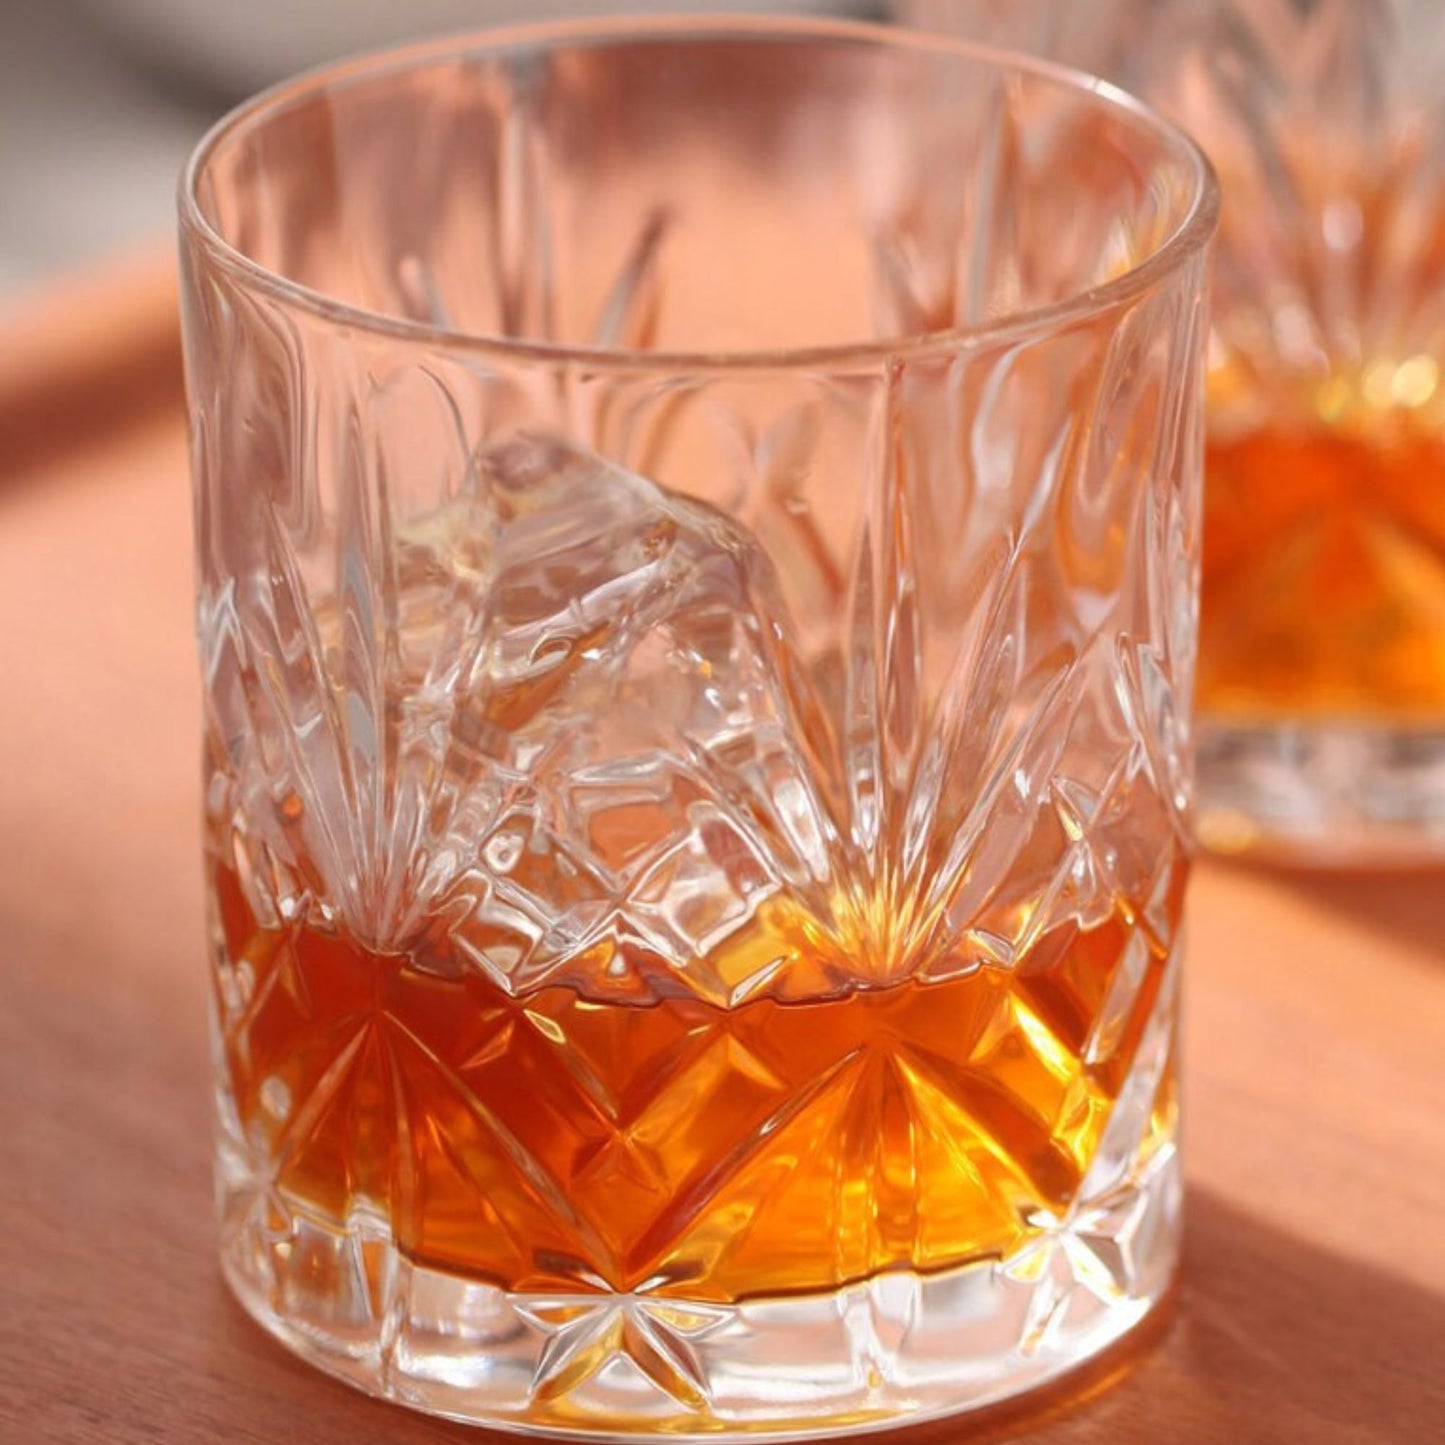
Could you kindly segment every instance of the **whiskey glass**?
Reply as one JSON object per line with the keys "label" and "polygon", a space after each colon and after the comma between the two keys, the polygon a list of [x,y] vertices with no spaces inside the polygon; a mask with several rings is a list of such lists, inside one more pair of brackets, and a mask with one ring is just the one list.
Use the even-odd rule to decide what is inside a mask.
{"label": "whiskey glass", "polygon": [[1126,97],[1045,67],[944,40],[839,23],[691,20],[488,33],[352,62],[275,89],[223,120],[197,150],[181,192],[184,319],[194,458],[221,1261],[241,1304],[297,1354],[379,1396],[464,1421],[583,1436],[819,1435],[987,1404],[1061,1375],[1124,1336],[1168,1291],[1180,1227],[1176,1073],[1179,914],[1188,869],[1206,257],[1216,206],[1208,163],[1178,131]]}
{"label": "whiskey glass", "polygon": [[908,0],[899,13],[910,20],[1019,47],[1104,74],[1148,98],[1201,141],[1218,171],[1224,201],[1213,283],[1198,704],[1200,835],[1209,846],[1329,865],[1413,863],[1445,859],[1445,112],[1445,10],[1431,0],[1066,0]]}

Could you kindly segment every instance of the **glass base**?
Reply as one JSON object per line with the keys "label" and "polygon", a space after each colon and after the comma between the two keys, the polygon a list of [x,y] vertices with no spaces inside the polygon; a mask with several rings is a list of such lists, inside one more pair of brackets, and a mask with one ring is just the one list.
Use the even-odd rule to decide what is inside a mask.
{"label": "glass base", "polygon": [[1064,1220],[1047,1220],[1013,1256],[934,1275],[891,1272],[831,1293],[758,1299],[729,1305],[671,1297],[611,1294],[516,1294],[409,1263],[378,1220],[354,1217],[341,1229],[290,1210],[284,1232],[268,1226],[264,1210],[253,1208],[224,1231],[223,1269],[239,1301],[261,1325],[300,1356],[369,1393],[448,1418],[523,1432],[608,1440],[653,1433],[681,1439],[757,1435],[796,1439],[881,1427],[991,1405],[1051,1382],[1097,1356],[1139,1324],[1168,1291],[1178,1253],[1180,1185],[1176,1148],[1165,1143],[1139,1171]]}
{"label": "glass base", "polygon": [[1360,723],[1251,725],[1203,722],[1198,733],[1198,836],[1205,847],[1220,854],[1246,854],[1325,867],[1390,867],[1445,861],[1445,727],[1389,728]]}

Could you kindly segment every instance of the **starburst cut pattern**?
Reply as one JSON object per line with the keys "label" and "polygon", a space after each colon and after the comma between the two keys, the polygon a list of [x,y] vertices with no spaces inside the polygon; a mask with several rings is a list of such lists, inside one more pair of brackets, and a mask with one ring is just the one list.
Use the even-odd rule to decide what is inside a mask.
{"label": "starburst cut pattern", "polygon": [[531,1388],[539,1402],[551,1402],[578,1389],[614,1361],[624,1360],[668,1397],[693,1410],[704,1408],[709,1397],[708,1381],[695,1345],[729,1323],[729,1310],[694,1303],[677,1304],[640,1295],[563,1296],[522,1306],[518,1313],[547,1337],[533,1375]]}
{"label": "starburst cut pattern", "polygon": [[1127,1177],[1099,1196],[1076,1198],[1062,1215],[1042,1209],[1029,1216],[1030,1234],[1022,1245],[998,1263],[999,1275],[1025,1287],[1030,1292],[1018,1346],[1028,1355],[1049,1347],[1064,1328],[1072,1312],[1091,1301],[1108,1308],[1138,1292],[1137,1242],[1141,1233],[1160,1204],[1150,1185],[1173,1167],[1173,1146],[1153,1158],[1144,1175]]}
{"label": "starburst cut pattern", "polygon": [[1080,1289],[1107,1306],[1120,1300],[1122,1293],[1119,1283],[1103,1261],[1069,1225],[1049,1215],[1035,1215],[1030,1222],[1040,1233],[1000,1266],[1002,1275],[1027,1287],[1029,1300],[1018,1348],[1029,1355],[1046,1346],[1061,1329]]}

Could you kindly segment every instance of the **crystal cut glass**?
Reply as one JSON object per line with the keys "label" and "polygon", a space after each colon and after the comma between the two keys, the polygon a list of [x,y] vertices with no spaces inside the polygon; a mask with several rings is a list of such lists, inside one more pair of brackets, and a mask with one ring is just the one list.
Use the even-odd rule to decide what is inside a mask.
{"label": "crystal cut glass", "polygon": [[305,1358],[379,1396],[466,1421],[576,1435],[818,1435],[985,1404],[1053,1379],[1125,1335],[1166,1293],[1177,1257],[1179,917],[1188,864],[1202,420],[1202,279],[1215,195],[1200,153],[1147,110],[1040,68],[948,42],[839,24],[693,21],[484,35],[353,63],[273,91],[219,124],[192,161],[182,199],[184,313],[193,429],[221,1250],[227,1280],[252,1316]]}

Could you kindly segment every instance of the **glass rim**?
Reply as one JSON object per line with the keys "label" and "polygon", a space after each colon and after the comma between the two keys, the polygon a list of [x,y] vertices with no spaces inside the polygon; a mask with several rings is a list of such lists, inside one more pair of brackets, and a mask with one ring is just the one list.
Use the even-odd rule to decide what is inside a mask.
{"label": "glass rim", "polygon": [[[1206,248],[1218,227],[1219,190],[1212,164],[1192,137],[1145,102],[1109,81],[1021,52],[901,26],[828,18],[705,14],[652,17],[624,16],[482,28],[370,51],[313,67],[262,90],[221,116],[198,141],[181,171],[177,197],[181,235],[198,246],[212,264],[246,288],[333,325],[446,351],[495,356],[513,362],[578,365],[594,370],[690,373],[854,367],[1027,340],[1107,313],[1157,286]],[[845,42],[885,50],[929,51],[968,59],[1000,73],[1027,74],[1095,100],[1160,140],[1186,162],[1194,183],[1187,211],[1168,236],[1137,262],[1108,280],[1046,305],[1023,308],[970,324],[877,339],[788,348],[689,350],[590,346],[456,328],[379,311],[331,296],[262,264],[225,238],[203,211],[198,191],[214,154],[237,130],[328,86],[412,69],[452,56],[500,54],[524,50],[599,47],[630,41],[749,39]]]}

